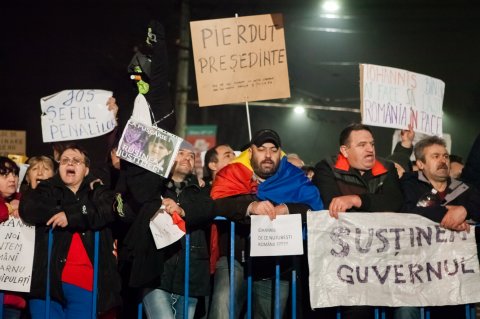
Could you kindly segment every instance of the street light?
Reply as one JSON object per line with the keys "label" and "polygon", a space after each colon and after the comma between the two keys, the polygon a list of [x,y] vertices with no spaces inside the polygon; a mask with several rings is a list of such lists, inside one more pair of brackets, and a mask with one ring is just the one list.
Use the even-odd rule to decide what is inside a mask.
{"label": "street light", "polygon": [[323,2],[322,6],[322,10],[326,13],[335,13],[339,11],[340,9],[340,5],[338,1],[334,0],[327,0]]}

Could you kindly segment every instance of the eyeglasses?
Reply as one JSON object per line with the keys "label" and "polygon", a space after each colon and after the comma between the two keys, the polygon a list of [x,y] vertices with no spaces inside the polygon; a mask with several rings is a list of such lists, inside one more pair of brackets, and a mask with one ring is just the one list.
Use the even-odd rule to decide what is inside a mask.
{"label": "eyeglasses", "polygon": [[75,166],[77,166],[81,164],[84,164],[85,162],[79,159],[75,158],[72,159],[68,158],[63,158],[59,160],[60,165],[66,165],[71,164]]}

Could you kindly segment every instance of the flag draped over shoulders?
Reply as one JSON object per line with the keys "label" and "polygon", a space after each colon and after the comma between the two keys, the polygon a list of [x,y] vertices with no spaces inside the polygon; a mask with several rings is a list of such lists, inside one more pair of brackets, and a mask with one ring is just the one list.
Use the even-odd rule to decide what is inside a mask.
{"label": "flag draped over shoulders", "polygon": [[252,179],[253,174],[253,170],[251,166],[248,150],[246,150],[225,167],[219,171],[215,178],[214,182],[212,186],[211,195],[213,199],[225,198],[226,197],[238,195],[256,194],[258,183]]}
{"label": "flag draped over shoulders", "polygon": [[277,172],[258,186],[257,197],[262,200],[268,200],[276,204],[285,203],[300,203],[309,205],[314,210],[319,210],[323,209],[323,204],[317,187],[313,185],[309,179],[305,175],[303,171],[289,162],[288,161],[285,155],[281,160]]}
{"label": "flag draped over shoulders", "polygon": [[305,175],[302,170],[288,162],[286,156],[282,156],[277,172],[260,184],[252,178],[254,173],[251,165],[248,150],[246,150],[218,173],[212,186],[211,197],[216,199],[239,195],[254,194],[261,200],[269,200],[275,204],[288,203],[307,204],[314,210],[320,210],[324,208],[318,190]]}

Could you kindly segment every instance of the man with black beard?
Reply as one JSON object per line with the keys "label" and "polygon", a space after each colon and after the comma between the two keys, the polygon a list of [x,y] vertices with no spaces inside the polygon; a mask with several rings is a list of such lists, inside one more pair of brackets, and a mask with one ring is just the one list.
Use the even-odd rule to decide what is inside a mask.
{"label": "man with black beard", "polygon": [[[274,130],[264,129],[257,132],[250,141],[249,148],[243,152],[229,164],[218,172],[212,186],[211,196],[214,200],[214,214],[226,217],[230,220],[236,222],[235,241],[235,263],[228,267],[234,267],[235,279],[235,318],[239,318],[246,296],[246,283],[243,273],[249,255],[247,242],[250,234],[250,215],[267,215],[271,219],[275,219],[277,215],[296,214],[304,214],[308,209],[319,210],[323,208],[318,190],[304,174],[302,170],[296,167],[287,161],[287,156],[282,152],[280,138]],[[252,259],[253,269],[253,318],[273,318],[273,279],[275,275],[275,257],[257,257]],[[209,318],[225,318],[229,310],[229,281],[214,282],[214,290]],[[283,275],[287,275],[287,271],[291,269],[291,259],[287,257],[282,257],[280,269],[284,272],[280,281],[280,317],[282,317],[289,294],[289,283]],[[226,242],[219,241],[221,255],[228,255],[228,237]]]}

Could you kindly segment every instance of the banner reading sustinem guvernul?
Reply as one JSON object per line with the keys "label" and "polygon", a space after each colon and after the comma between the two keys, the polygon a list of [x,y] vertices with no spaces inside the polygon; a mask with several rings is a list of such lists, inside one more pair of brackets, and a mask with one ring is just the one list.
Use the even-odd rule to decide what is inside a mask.
{"label": "banner reading sustinem guvernul", "polygon": [[385,306],[393,307],[402,306],[433,306],[475,303],[480,301],[480,292],[478,288],[480,284],[479,268],[474,231],[466,232],[451,231],[443,228],[437,223],[418,215],[397,213],[341,213],[338,220],[331,217],[326,211],[308,213],[307,219],[308,235],[308,259],[310,272],[309,283],[311,308],[360,305]]}

